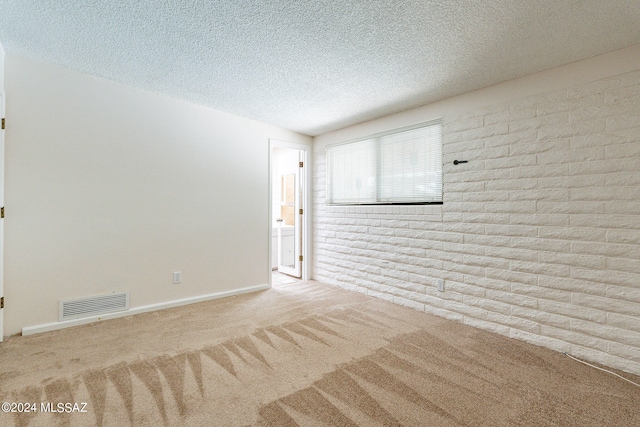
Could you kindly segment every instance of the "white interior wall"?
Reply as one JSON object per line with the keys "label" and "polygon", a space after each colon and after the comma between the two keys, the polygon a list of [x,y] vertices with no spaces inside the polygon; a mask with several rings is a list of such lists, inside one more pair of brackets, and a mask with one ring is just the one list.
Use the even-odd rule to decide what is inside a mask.
{"label": "white interior wall", "polygon": [[[131,308],[269,283],[268,140],[274,138],[309,145],[310,138],[290,131],[17,56],[6,55],[7,120],[6,147],[5,294],[5,335],[18,333],[23,327],[57,322],[59,300],[129,290]],[[173,271],[183,272],[183,284],[172,284]]]}
{"label": "white interior wall", "polygon": [[[621,50],[333,132],[314,137],[314,252],[313,277],[387,300],[582,357],[634,373],[640,373],[640,209],[638,189],[640,177],[640,45]],[[332,144],[444,117],[444,204],[427,206],[391,206],[325,207],[325,148]],[[445,279],[445,292],[437,292],[436,280]],[[470,160],[468,164],[452,165],[454,159]]]}

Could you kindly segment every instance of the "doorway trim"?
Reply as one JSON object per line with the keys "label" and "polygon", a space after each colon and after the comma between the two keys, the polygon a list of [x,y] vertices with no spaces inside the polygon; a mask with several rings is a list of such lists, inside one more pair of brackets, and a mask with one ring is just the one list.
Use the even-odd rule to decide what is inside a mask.
{"label": "doorway trim", "polygon": [[272,235],[273,221],[273,172],[272,157],[274,148],[286,148],[298,150],[302,152],[303,161],[302,176],[302,193],[301,208],[303,209],[302,222],[302,240],[301,253],[303,258],[301,268],[301,278],[303,281],[310,280],[311,250],[311,193],[311,179],[312,175],[311,164],[311,146],[274,139],[269,139],[268,160],[268,207],[269,211],[268,218],[268,241],[269,255],[268,259],[269,285],[272,286],[272,251],[273,239]]}
{"label": "doorway trim", "polygon": [[[0,217],[0,343],[3,342],[4,330],[4,256],[4,193],[5,149],[5,104],[6,94],[4,90],[3,82],[0,82],[3,85],[0,88],[0,117],[2,117],[2,128],[0,131],[0,206],[2,210],[2,214]],[[0,50],[0,54],[4,56],[4,52]]]}

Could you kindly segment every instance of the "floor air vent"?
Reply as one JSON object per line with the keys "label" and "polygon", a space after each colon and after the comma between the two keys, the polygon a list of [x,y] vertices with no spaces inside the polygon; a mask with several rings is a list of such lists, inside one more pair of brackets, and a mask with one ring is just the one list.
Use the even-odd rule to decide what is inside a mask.
{"label": "floor air vent", "polygon": [[59,307],[59,320],[62,321],[87,317],[114,312],[128,310],[129,308],[129,292],[115,292],[111,294],[93,296],[79,299],[67,300],[60,300]]}

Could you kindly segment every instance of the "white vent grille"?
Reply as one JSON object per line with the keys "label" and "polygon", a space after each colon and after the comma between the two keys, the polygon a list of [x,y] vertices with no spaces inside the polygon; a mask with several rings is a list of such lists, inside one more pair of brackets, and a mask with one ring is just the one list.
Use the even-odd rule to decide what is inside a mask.
{"label": "white vent grille", "polygon": [[115,292],[111,294],[94,296],[85,298],[69,300],[61,300],[59,306],[59,319],[60,321],[80,318],[120,311],[129,310],[129,292]]}

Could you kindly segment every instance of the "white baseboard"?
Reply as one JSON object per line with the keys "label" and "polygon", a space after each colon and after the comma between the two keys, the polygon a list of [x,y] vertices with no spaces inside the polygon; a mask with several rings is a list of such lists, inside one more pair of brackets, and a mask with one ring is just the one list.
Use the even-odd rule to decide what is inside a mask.
{"label": "white baseboard", "polygon": [[77,319],[31,326],[22,328],[22,335],[24,336],[66,328],[111,319],[174,307],[216,299],[253,292],[269,289],[271,286],[268,284],[262,284],[234,290],[176,300],[143,306],[130,308],[129,310]]}

